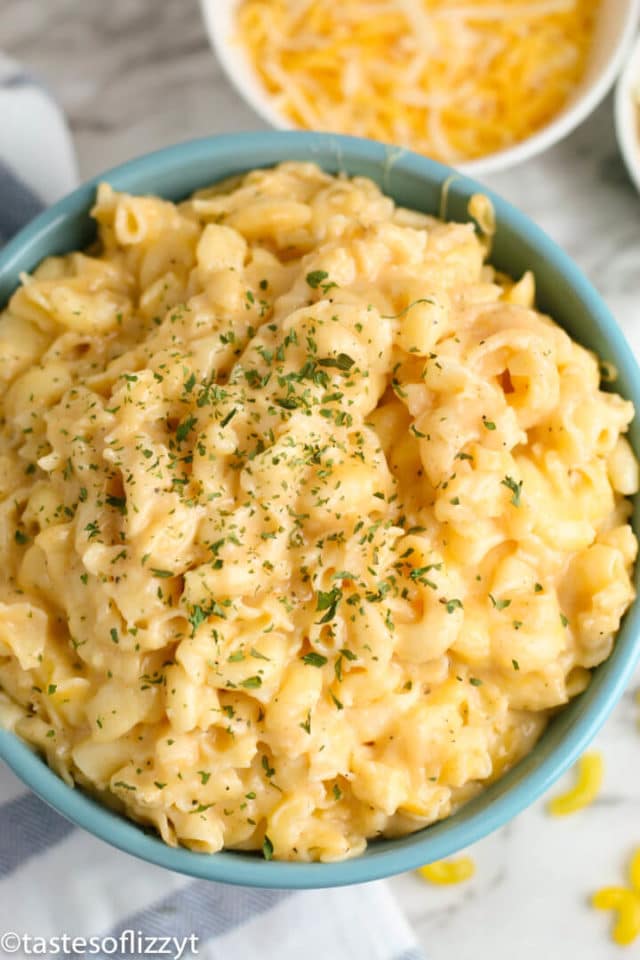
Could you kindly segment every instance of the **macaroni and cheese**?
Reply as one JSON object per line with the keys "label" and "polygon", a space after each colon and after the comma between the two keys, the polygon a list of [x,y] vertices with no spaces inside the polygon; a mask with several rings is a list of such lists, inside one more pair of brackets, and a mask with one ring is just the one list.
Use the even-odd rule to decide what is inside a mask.
{"label": "macaroni and cheese", "polygon": [[0,721],[40,750],[54,770],[159,831],[164,840],[202,850],[261,850],[266,858],[330,861],[359,854],[370,837],[404,835],[448,815],[532,749],[551,712],[588,686],[591,669],[609,655],[622,616],[635,595],[629,575],[637,552],[627,497],[638,488],[638,467],[624,434],[633,415],[632,404],[601,389],[598,360],[534,307],[533,275],[513,281],[487,265],[487,239],[469,223],[449,223],[398,207],[368,179],[330,176],[312,164],[286,163],[220,183],[179,204],[99,187],[93,212],[99,231],[94,248],[45,260],[18,288],[0,319],[0,686]]}

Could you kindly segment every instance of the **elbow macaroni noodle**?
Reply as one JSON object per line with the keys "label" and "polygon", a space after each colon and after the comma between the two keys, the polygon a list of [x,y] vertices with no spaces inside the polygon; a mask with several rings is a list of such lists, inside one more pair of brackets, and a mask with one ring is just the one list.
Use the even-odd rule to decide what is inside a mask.
{"label": "elbow macaroni noodle", "polygon": [[599,890],[592,896],[592,905],[598,910],[611,910],[616,912],[617,918],[612,930],[612,940],[621,946],[626,946],[634,942],[640,933],[640,898],[635,892],[624,887],[607,887]]}
{"label": "elbow macaroni noodle", "polygon": [[628,872],[629,886],[612,886],[602,888],[592,895],[591,902],[593,907],[600,910],[611,910],[616,912],[616,921],[612,930],[612,938],[618,945],[625,946],[631,944],[640,934],[640,848],[635,850],[630,862]]}
{"label": "elbow macaroni noodle", "polygon": [[578,773],[575,786],[565,793],[552,798],[549,802],[548,807],[549,812],[555,816],[564,816],[578,811],[593,803],[600,791],[604,776],[604,764],[601,754],[594,751],[583,755],[577,763]]}
{"label": "elbow macaroni noodle", "polygon": [[448,815],[531,750],[552,712],[586,687],[593,667],[609,656],[621,618],[635,594],[629,577],[636,553],[627,496],[637,489],[637,464],[624,434],[633,415],[632,404],[600,388],[598,360],[533,307],[533,276],[514,282],[486,265],[486,245],[470,224],[448,223],[398,207],[366,178],[332,177],[311,164],[284,163],[201,191],[183,203],[119,194],[103,183],[93,210],[100,238],[92,250],[46,259],[19,287],[0,319],[0,542],[4,560],[0,576],[0,720],[40,750],[54,770],[159,831],[164,840],[204,851],[261,849],[267,858],[331,861],[361,853],[369,837],[404,835]]}
{"label": "elbow macaroni noodle", "polygon": [[475,862],[467,856],[451,861],[437,861],[420,867],[417,872],[422,878],[436,885],[455,885],[471,879],[475,874]]}

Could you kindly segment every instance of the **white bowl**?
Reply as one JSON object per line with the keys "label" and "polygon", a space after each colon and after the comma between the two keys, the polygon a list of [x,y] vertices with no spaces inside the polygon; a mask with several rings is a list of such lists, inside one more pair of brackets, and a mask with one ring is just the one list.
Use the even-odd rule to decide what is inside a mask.
{"label": "white bowl", "polygon": [[627,168],[631,178],[640,192],[640,38],[639,38],[617,84],[615,100],[615,121],[617,138]]}
{"label": "white bowl", "polygon": [[[598,18],[596,32],[586,73],[580,85],[559,115],[541,130],[514,146],[459,166],[464,173],[474,176],[490,174],[524,161],[545,150],[568,134],[594,110],[611,87],[633,38],[640,10],[640,0],[600,0],[602,11]],[[201,0],[205,22],[211,43],[223,68],[236,89],[261,117],[278,129],[291,129],[296,126],[278,110],[256,74],[242,45],[236,38],[235,12],[240,0]]]}

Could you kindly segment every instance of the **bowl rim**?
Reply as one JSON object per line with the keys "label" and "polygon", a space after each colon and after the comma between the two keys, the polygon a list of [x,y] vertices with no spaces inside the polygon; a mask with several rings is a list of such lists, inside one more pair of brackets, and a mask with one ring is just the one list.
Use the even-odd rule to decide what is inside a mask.
{"label": "bowl rim", "polygon": [[632,100],[632,85],[636,85],[640,92],[640,37],[638,37],[630,53],[627,61],[616,85],[614,107],[614,115],[617,140],[629,175],[636,188],[640,193],[640,101],[635,106]]}
{"label": "bowl rim", "polygon": [[[402,872],[453,854],[495,830],[537,799],[574,762],[605,721],[624,690],[640,654],[640,601],[635,602],[624,618],[625,644],[616,646],[589,689],[587,699],[578,703],[577,717],[558,743],[535,765],[536,748],[482,795],[492,791],[490,804],[461,820],[456,814],[427,829],[396,840],[370,845],[364,854],[349,860],[325,863],[267,861],[239,852],[199,853],[180,847],[169,847],[138,824],[122,818],[81,791],[65,784],[30,747],[11,732],[0,730],[0,756],[24,783],[63,816],[119,849],[166,868],[199,878],[258,887],[305,889],[365,882]],[[264,167],[301,153],[328,169],[340,168],[345,160],[352,164],[373,164],[385,175],[390,161],[389,148],[373,141],[313,132],[268,132],[231,134],[189,141],[159,150],[115,167],[84,184],[26,225],[0,252],[0,286],[3,272],[13,273],[32,257],[39,241],[50,242],[46,233],[89,213],[97,183],[106,178],[118,189],[140,189],[137,184],[180,170],[185,164],[206,164],[221,152],[238,160],[238,170],[256,167],[256,158],[269,157]],[[640,411],[640,370],[623,334],[597,292],[565,252],[525,215],[486,188],[440,164],[412,152],[393,154],[393,174],[442,185],[454,179],[464,193],[482,191],[493,201],[498,223],[517,233],[522,243],[552,265],[552,272],[564,275],[590,321],[590,329],[606,337],[613,359],[627,384],[627,393]],[[525,772],[512,784],[508,779],[520,768]]]}
{"label": "bowl rim", "polygon": [[[510,168],[531,159],[562,140],[580,125],[599,105],[612,87],[634,38],[640,15],[640,0],[627,0],[627,9],[609,56],[589,85],[585,87],[572,103],[564,108],[550,122],[527,138],[511,146],[471,161],[456,165],[459,171],[470,177],[485,176]],[[237,4],[241,0],[199,0],[203,18],[211,46],[228,80],[248,105],[264,120],[277,129],[303,132],[303,128],[297,127],[276,109],[254,73],[248,58],[240,48],[223,37],[218,22],[226,16],[226,4]]]}

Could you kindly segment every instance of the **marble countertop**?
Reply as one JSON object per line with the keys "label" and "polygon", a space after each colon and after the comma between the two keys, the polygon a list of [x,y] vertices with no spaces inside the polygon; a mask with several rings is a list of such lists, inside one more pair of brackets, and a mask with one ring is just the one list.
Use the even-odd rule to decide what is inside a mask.
{"label": "marble countertop", "polygon": [[[477,876],[461,887],[435,888],[408,874],[390,881],[431,960],[538,960],[542,955],[554,959],[606,960],[625,954],[607,939],[608,916],[593,912],[587,905],[588,894],[601,884],[621,882],[629,851],[640,844],[640,709],[635,702],[640,672],[597,741],[605,757],[607,771],[604,790],[592,809],[562,820],[548,818],[542,801],[470,851],[477,864]],[[228,85],[208,45],[196,0],[4,0],[0,0],[0,45],[41,75],[66,111],[76,143],[82,176],[86,178],[130,157],[189,137],[265,126]],[[489,179],[489,185],[524,210],[570,253],[602,293],[640,357],[640,199],[627,179],[615,142],[611,103],[607,102],[576,133],[539,159]]]}

